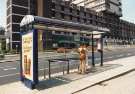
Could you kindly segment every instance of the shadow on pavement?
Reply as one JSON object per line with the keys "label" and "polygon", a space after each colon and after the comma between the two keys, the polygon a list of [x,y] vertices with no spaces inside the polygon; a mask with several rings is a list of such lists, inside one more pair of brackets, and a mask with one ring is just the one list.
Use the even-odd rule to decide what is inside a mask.
{"label": "shadow on pavement", "polygon": [[102,66],[97,65],[94,67],[90,67],[92,68],[88,69],[86,74],[85,75],[79,74],[76,72],[78,71],[74,72],[73,72],[69,74],[59,76],[51,78],[51,79],[44,80],[40,81],[36,88],[38,90],[42,90],[58,86],[70,83],[71,82],[82,79],[83,78],[85,78],[89,76],[89,77],[100,73],[111,69],[117,68],[123,65],[117,64],[104,64],[104,66],[100,67]]}
{"label": "shadow on pavement", "polygon": [[40,81],[36,88],[39,90],[47,89],[50,88],[61,85],[66,84],[72,81],[72,80],[64,78],[65,77],[56,77],[49,79]]}

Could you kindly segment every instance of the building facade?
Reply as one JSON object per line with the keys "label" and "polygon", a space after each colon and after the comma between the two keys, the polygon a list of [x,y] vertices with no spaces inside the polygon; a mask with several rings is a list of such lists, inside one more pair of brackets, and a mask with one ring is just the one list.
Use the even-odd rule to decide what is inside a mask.
{"label": "building facade", "polygon": [[20,22],[25,15],[28,14],[28,0],[7,0],[7,33],[10,38],[10,49],[18,49],[20,45]]}
{"label": "building facade", "polygon": [[88,8],[97,12],[105,12],[114,14],[118,16],[122,16],[122,7],[121,0],[71,0],[71,3],[76,4],[78,6],[82,6],[86,8]]}
{"label": "building facade", "polygon": [[[110,39],[117,43],[120,41],[130,41],[134,39],[135,33],[134,34],[135,31],[134,26],[135,28],[135,24],[122,20],[120,18],[122,15],[121,5],[121,1],[119,0],[25,0],[25,3],[24,0],[7,0],[7,30],[10,37],[10,45],[11,49],[16,49],[17,46],[19,49],[20,39],[20,34],[19,25],[23,17],[28,14],[34,15],[51,18],[54,19],[64,20],[78,23],[103,27],[109,28],[110,29],[110,33],[108,33],[104,36],[106,39]],[[47,42],[49,46],[52,41],[53,34],[52,34],[48,32],[45,34],[44,34],[46,37],[45,41]]]}

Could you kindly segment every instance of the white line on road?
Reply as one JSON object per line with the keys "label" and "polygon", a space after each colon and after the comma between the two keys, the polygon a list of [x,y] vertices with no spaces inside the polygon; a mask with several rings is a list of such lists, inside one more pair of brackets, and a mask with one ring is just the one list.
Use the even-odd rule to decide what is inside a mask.
{"label": "white line on road", "polygon": [[128,56],[132,54],[130,53],[127,54]]}
{"label": "white line on road", "polygon": [[3,69],[4,71],[11,70],[16,70],[18,68],[13,67],[15,68],[11,68]]}
{"label": "white line on road", "polygon": [[112,57],[113,59],[113,56],[109,56],[111,57],[107,57],[111,59]]}
{"label": "white line on road", "polygon": [[122,57],[124,55],[117,55],[117,57]]}
{"label": "white line on road", "polygon": [[0,76],[0,78],[11,76],[14,76],[19,74],[21,73],[14,73],[16,74],[12,74],[4,75]]}
{"label": "white line on road", "polygon": [[4,69],[5,68],[12,68],[14,66],[2,66],[4,67],[0,67],[0,68]]}
{"label": "white line on road", "polygon": [[122,54],[118,56],[122,57],[125,56],[123,55],[125,54]]}
{"label": "white line on road", "polygon": [[100,60],[102,58],[95,58],[95,60]]}
{"label": "white line on road", "polygon": [[3,69],[5,67],[0,67],[1,68]]}

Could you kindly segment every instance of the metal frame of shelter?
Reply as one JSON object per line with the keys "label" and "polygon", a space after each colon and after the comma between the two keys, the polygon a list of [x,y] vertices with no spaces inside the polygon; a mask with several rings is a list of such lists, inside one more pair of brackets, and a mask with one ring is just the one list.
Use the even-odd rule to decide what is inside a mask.
{"label": "metal frame of shelter", "polygon": [[[88,25],[77,23],[65,21],[54,19],[46,18],[37,16],[27,15],[22,19],[22,20],[20,24],[20,29],[22,38],[23,38],[23,36],[29,34],[31,32],[33,32],[33,39],[32,37],[33,41],[32,40],[33,44],[32,43],[33,48],[32,53],[33,57],[32,55],[33,63],[33,70],[32,70],[34,74],[33,76],[33,80],[27,79],[23,74],[23,72],[24,70],[22,65],[24,61],[22,58],[23,58],[23,46],[26,41],[22,42],[24,40],[22,39],[21,44],[21,61],[20,68],[21,70],[20,69],[21,82],[22,80],[25,84],[27,86],[32,89],[33,89],[38,82],[38,57],[37,53],[38,49],[37,42],[38,42],[37,40],[38,36],[37,38],[37,33],[38,31],[36,30],[47,30],[51,31],[66,32],[72,32],[82,34],[92,35],[91,38],[92,36],[92,65],[95,66],[94,59],[94,42],[93,44],[94,37],[93,35],[102,34],[106,32],[109,32],[109,29],[101,27],[94,26],[92,25]],[[103,52],[101,48],[102,56],[101,58],[103,58]],[[102,66],[103,64],[103,59],[101,64]],[[24,31],[26,32],[23,32]]]}

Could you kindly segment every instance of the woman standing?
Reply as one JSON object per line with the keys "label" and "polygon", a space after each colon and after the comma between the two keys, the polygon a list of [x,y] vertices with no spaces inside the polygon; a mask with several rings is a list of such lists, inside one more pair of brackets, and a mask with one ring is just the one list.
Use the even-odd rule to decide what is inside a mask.
{"label": "woman standing", "polygon": [[80,72],[78,73],[85,74],[86,70],[86,50],[84,46],[80,46],[78,50],[79,51],[80,59],[79,71]]}

